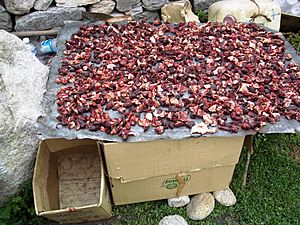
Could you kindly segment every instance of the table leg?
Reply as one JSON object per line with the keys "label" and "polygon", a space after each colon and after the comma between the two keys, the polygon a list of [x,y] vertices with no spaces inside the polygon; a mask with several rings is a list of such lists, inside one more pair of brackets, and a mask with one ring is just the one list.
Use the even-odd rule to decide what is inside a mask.
{"label": "table leg", "polygon": [[251,156],[254,152],[253,147],[253,139],[254,135],[247,135],[245,138],[244,144],[246,145],[247,151],[247,159],[244,172],[242,187],[244,188],[246,187],[247,179],[247,178],[249,167]]}

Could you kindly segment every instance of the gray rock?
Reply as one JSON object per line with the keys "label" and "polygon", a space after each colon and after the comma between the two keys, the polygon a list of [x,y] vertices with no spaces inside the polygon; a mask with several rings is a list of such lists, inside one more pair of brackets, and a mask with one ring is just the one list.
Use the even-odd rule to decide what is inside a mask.
{"label": "gray rock", "polygon": [[236,202],[236,198],[234,194],[230,188],[226,188],[226,189],[218,191],[213,192],[213,195],[216,200],[221,204],[225,206],[231,206],[235,204]]}
{"label": "gray rock", "polygon": [[132,9],[129,11],[125,12],[126,15],[130,15],[135,16],[133,15],[141,14],[143,11],[142,3],[140,2],[137,4],[132,6]]}
{"label": "gray rock", "polygon": [[36,2],[34,4],[34,9],[39,10],[47,10],[53,1],[54,0],[36,0]]}
{"label": "gray rock", "polygon": [[184,218],[178,215],[170,215],[172,216],[167,216],[162,219],[159,223],[158,225],[188,225],[188,224]]}
{"label": "gray rock", "polygon": [[149,19],[150,21],[160,17],[158,13],[159,12],[153,11],[155,12],[145,11],[143,13],[135,15],[134,18],[138,20],[141,19]]}
{"label": "gray rock", "polygon": [[6,11],[4,7],[0,5],[0,29],[6,30],[7,31],[11,31],[12,29],[12,24],[11,15]]}
{"label": "gray rock", "polygon": [[158,10],[164,5],[170,1],[168,0],[142,0],[143,4],[143,6],[146,10],[150,11],[154,11]]}
{"label": "gray rock", "polygon": [[21,40],[15,36],[0,29],[0,150],[0,206],[3,206],[8,197],[18,192],[20,184],[31,177],[38,143],[37,133],[38,132],[36,119],[44,112],[42,104],[43,95],[46,90],[46,82],[49,69],[38,60]]}
{"label": "gray rock", "polygon": [[88,9],[89,12],[98,13],[104,13],[108,14],[112,13],[115,7],[116,3],[112,0],[101,0],[100,2],[95,4],[91,5]]}
{"label": "gray rock", "polygon": [[178,208],[176,207],[182,207],[188,204],[189,204],[190,200],[189,196],[181,196],[177,198],[172,198],[168,199],[168,204],[171,208],[172,207]]}
{"label": "gray rock", "polygon": [[56,6],[61,7],[73,7],[84,6],[86,5],[98,3],[101,0],[55,0],[56,4]]}
{"label": "gray rock", "polygon": [[206,218],[212,212],[214,208],[215,202],[213,195],[209,193],[202,193],[197,195],[196,195],[192,198],[190,202],[187,206],[186,208],[188,217],[193,220],[202,220]]}
{"label": "gray rock", "polygon": [[219,0],[195,0],[191,1],[194,11],[195,12],[196,12],[201,9],[202,10],[207,11],[210,5],[218,1],[221,1]]}
{"label": "gray rock", "polygon": [[85,10],[85,8],[81,7],[75,8],[55,7],[51,7],[46,11],[36,11],[21,17],[16,20],[16,23],[15,30],[18,31],[43,30],[45,30],[64,25],[64,21],[69,20],[73,20],[77,21],[82,19],[82,14]]}
{"label": "gray rock", "polygon": [[17,15],[22,15],[29,12],[32,7],[33,7],[35,0],[4,0],[5,6],[6,9],[11,13]]}
{"label": "gray rock", "polygon": [[122,12],[126,12],[130,11],[133,7],[133,6],[138,4],[141,1],[139,0],[116,0],[116,7],[118,11]]}

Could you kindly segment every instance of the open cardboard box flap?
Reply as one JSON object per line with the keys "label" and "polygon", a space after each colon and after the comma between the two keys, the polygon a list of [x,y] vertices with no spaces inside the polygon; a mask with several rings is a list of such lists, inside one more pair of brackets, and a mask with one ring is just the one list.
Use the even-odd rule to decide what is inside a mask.
{"label": "open cardboard box flap", "polygon": [[95,145],[95,141],[90,139],[74,139],[70,140],[62,139],[47,139],[46,141],[45,139],[42,143],[46,145],[47,149],[49,149],[49,151],[54,152],[60,151],[64,149],[68,149],[76,147],[84,146],[89,145]]}
{"label": "open cardboard box flap", "polygon": [[236,164],[238,162],[240,153],[243,143],[244,137],[227,138],[220,137],[208,138],[203,137],[199,138],[192,138],[180,140],[163,140],[147,142],[127,143],[108,143],[102,142],[100,143],[103,149],[106,158],[107,170],[109,177],[115,179],[120,179],[122,183],[124,183],[161,176],[191,171],[198,171],[205,168],[210,168]]}

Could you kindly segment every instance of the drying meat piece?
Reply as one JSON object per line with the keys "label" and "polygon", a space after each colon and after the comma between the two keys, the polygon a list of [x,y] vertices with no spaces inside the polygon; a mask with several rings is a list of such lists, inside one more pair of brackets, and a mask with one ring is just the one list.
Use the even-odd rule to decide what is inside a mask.
{"label": "drying meat piece", "polygon": [[[257,131],[268,123],[274,124],[283,117],[300,121],[300,71],[298,66],[292,59],[291,54],[286,54],[284,40],[277,34],[269,32],[255,24],[227,23],[208,23],[199,27],[194,22],[173,24],[158,21],[148,22],[142,20],[120,25],[114,24],[84,25],[65,43],[66,49],[55,81],[62,87],[57,93],[58,119],[60,124],[71,129],[88,129],[95,132],[99,131],[114,135],[118,135],[125,140],[134,134],[131,126],[141,126],[145,132],[150,128],[160,135],[167,129],[174,129],[184,127],[191,129],[191,133],[205,134],[222,130],[235,133],[241,130],[252,130]],[[201,119],[204,123],[195,123],[195,119]]]}

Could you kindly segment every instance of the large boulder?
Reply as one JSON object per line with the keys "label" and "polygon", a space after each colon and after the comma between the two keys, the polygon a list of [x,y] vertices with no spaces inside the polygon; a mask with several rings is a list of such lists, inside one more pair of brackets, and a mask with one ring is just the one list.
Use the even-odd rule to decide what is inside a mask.
{"label": "large boulder", "polygon": [[100,1],[101,0],[55,0],[57,6],[66,7],[75,7],[87,5],[92,4],[94,4]]}
{"label": "large boulder", "polygon": [[30,10],[33,6],[35,2],[35,0],[4,0],[5,6],[7,10],[8,11],[13,14],[17,15],[21,15],[29,12]]}
{"label": "large boulder", "polygon": [[4,7],[0,5],[0,30],[2,29],[7,31],[11,31],[12,29],[12,22],[10,14],[8,13]]}
{"label": "large boulder", "polygon": [[38,131],[36,119],[43,113],[43,108],[42,103],[43,95],[46,90],[46,82],[49,69],[38,60],[21,40],[15,36],[5,31],[0,30],[0,150],[0,207],[4,204],[8,197],[18,192],[20,184],[32,176],[32,171],[38,143],[37,133]]}
{"label": "large boulder", "polygon": [[48,10],[44,11],[36,11],[21,17],[16,20],[16,23],[15,30],[18,31],[43,30],[45,30],[64,25],[64,21],[69,20],[73,20],[77,21],[82,19],[82,14],[85,10],[85,8],[81,7],[76,8],[54,7],[50,7]]}

